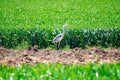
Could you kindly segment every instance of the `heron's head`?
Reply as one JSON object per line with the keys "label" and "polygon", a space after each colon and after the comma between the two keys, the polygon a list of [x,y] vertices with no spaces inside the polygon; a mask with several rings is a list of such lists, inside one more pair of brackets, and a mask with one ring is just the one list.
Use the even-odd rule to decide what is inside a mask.
{"label": "heron's head", "polygon": [[67,24],[66,22],[63,26],[65,27],[69,25]]}

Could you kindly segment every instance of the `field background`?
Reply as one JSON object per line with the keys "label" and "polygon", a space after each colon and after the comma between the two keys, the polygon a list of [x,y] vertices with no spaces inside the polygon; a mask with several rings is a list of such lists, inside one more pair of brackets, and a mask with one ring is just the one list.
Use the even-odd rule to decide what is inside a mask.
{"label": "field background", "polygon": [[119,27],[120,25],[120,0],[73,0],[34,0],[24,0],[26,1],[20,0],[0,0],[0,27],[22,27],[41,27],[53,29],[60,28],[64,23],[68,23],[69,25],[68,29],[69,28],[104,28],[115,27]]}
{"label": "field background", "polygon": [[[61,27],[64,23],[68,23],[70,27],[66,27],[66,33],[60,45],[60,47],[65,49],[67,45],[68,49],[78,47],[86,48],[86,46],[90,46],[115,47],[119,48],[120,46],[120,0],[0,0],[0,46],[3,46],[7,48],[18,49],[24,49],[29,46],[39,45],[39,48],[50,48],[55,49],[55,44],[52,43],[53,38],[59,33],[61,32]],[[114,62],[116,63],[93,63],[74,65],[75,64],[63,65],[58,63],[52,64],[41,64],[43,63],[33,65],[29,65],[25,64],[12,66],[8,65],[0,64],[0,80],[20,80],[18,79],[25,80],[49,80],[57,80],[55,79],[64,80],[77,80],[81,79],[94,80],[120,80],[120,63]],[[3,51],[7,51],[8,52],[9,51],[3,48]]]}
{"label": "field background", "polygon": [[[65,46],[69,46],[71,48],[80,47],[84,48],[87,46],[95,46],[110,47],[108,46],[116,47],[120,47],[120,18],[120,1],[118,0],[89,0],[43,0],[33,0],[35,1],[29,0],[24,0],[26,1],[18,0],[19,1],[13,0],[0,0],[0,46],[4,46],[8,48],[17,48],[21,47],[26,48],[24,47],[32,45],[30,46],[38,45],[40,49],[41,48],[49,48],[47,47],[55,48],[55,44],[52,44],[52,41],[55,36],[61,32],[61,26],[66,23],[70,24],[69,25],[66,29],[66,33],[60,45],[63,49]],[[88,30],[90,29],[95,29],[93,30]]]}

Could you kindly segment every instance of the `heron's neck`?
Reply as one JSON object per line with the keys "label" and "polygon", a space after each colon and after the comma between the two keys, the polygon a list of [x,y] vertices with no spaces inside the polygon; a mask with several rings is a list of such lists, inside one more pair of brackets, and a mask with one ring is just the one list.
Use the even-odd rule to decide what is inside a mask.
{"label": "heron's neck", "polygon": [[62,28],[63,28],[63,36],[65,32],[64,26],[65,28],[64,24]]}

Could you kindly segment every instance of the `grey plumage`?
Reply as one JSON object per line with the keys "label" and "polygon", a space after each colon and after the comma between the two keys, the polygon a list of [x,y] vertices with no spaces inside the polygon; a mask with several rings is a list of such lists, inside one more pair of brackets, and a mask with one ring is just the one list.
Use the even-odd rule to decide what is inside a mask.
{"label": "grey plumage", "polygon": [[64,36],[62,32],[61,34],[59,34],[53,39],[53,43],[61,42],[60,41],[64,38],[62,37]]}
{"label": "grey plumage", "polygon": [[57,44],[57,51],[59,49],[60,41],[63,39],[65,32],[64,27],[69,25],[65,24],[64,24],[62,28],[63,28],[63,32],[59,34],[53,39],[53,43],[58,43],[59,43],[59,44]]}
{"label": "grey plumage", "polygon": [[64,32],[64,27],[69,25],[65,24],[64,24],[62,28],[63,28],[63,32],[59,34],[53,39],[53,43],[55,43],[59,42],[63,39],[65,31]]}

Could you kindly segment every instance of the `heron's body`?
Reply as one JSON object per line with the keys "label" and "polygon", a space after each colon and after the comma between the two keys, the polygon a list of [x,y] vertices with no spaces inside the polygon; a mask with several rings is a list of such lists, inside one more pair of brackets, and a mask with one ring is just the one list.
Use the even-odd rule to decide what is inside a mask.
{"label": "heron's body", "polygon": [[[63,27],[63,32],[59,34],[53,39],[53,43],[58,43],[58,41],[60,45],[60,41],[63,39],[65,31],[64,32],[64,27],[68,25],[66,24],[64,25],[63,25],[62,29]],[[56,46],[58,46],[57,48],[58,50],[59,45]]]}
{"label": "heron's body", "polygon": [[59,42],[63,39],[64,35],[62,32],[61,34],[59,34],[53,39],[53,43],[55,43]]}

